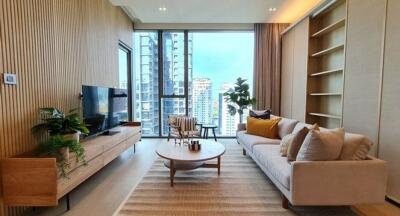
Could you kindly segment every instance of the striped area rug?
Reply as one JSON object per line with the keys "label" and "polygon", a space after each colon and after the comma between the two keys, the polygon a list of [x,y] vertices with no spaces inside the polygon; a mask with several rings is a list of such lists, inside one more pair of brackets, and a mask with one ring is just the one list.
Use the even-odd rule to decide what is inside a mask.
{"label": "striped area rug", "polygon": [[226,146],[227,150],[222,159],[221,175],[218,177],[216,169],[208,169],[202,168],[190,171],[177,171],[175,178],[175,186],[170,188],[169,171],[163,164],[163,160],[159,158],[123,205],[116,215],[137,216],[151,216],[155,215],[170,216],[226,216],[230,215],[239,216],[294,216],[298,215],[303,216],[321,216],[325,215],[330,216],[352,216],[356,215],[348,208],[344,207],[315,207],[291,208],[288,210],[281,208],[281,197],[280,193],[251,159],[242,155],[240,146],[233,140],[223,140],[222,143]]}

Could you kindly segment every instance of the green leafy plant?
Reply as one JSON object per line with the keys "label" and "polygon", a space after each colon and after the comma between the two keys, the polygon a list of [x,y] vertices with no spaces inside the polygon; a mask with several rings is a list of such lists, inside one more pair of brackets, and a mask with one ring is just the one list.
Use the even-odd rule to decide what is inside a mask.
{"label": "green leafy plant", "polygon": [[34,126],[31,130],[35,133],[39,132],[48,131],[51,136],[56,135],[61,135],[70,134],[74,133],[79,132],[83,134],[87,134],[90,132],[86,126],[82,121],[76,109],[71,110],[66,114],[58,109],[56,108],[40,108],[40,115],[45,117],[41,119],[43,122]]}
{"label": "green leafy plant", "polygon": [[44,157],[52,157],[56,158],[57,164],[60,169],[61,173],[63,177],[67,177],[67,170],[70,165],[68,160],[65,156],[65,154],[61,151],[63,148],[70,152],[75,153],[76,163],[82,162],[86,165],[85,156],[85,151],[81,144],[75,140],[67,138],[61,135],[55,135],[50,137],[45,141],[40,143],[36,151],[37,156]]}
{"label": "green leafy plant", "polygon": [[246,108],[247,110],[249,106],[257,104],[256,103],[256,99],[250,97],[249,86],[246,82],[247,80],[239,77],[236,82],[235,85],[234,89],[232,89],[228,91],[223,94],[225,97],[225,101],[228,102],[228,109],[229,113],[233,116],[237,113],[239,114],[241,124],[243,121],[243,113]]}

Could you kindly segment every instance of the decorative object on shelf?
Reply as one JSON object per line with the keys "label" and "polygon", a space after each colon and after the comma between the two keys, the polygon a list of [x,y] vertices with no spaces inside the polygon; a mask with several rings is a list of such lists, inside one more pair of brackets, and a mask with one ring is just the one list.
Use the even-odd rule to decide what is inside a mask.
{"label": "decorative object on shelf", "polygon": [[249,86],[246,82],[247,80],[239,77],[236,82],[235,85],[234,89],[232,89],[224,93],[225,101],[228,102],[228,109],[229,113],[233,116],[237,113],[239,114],[240,123],[244,122],[243,121],[243,112],[244,110],[249,108],[249,106],[257,104],[256,103],[256,99],[250,97]]}
{"label": "decorative object on shelf", "polygon": [[197,140],[192,140],[188,145],[189,152],[190,151],[200,151],[201,149],[201,145],[199,141]]}
{"label": "decorative object on shelf", "polygon": [[75,153],[75,159],[77,163],[82,162],[86,165],[84,150],[80,143],[73,139],[60,135],[55,135],[49,137],[46,141],[39,143],[38,149],[36,151],[37,156],[42,157],[52,157],[56,158],[57,164],[60,169],[62,177],[68,177],[67,169],[69,168],[69,152]]}
{"label": "decorative object on shelf", "polygon": [[72,109],[66,114],[58,109],[56,108],[41,108],[40,111],[41,119],[43,122],[36,125],[32,128],[33,133],[44,132],[48,132],[50,136],[59,135],[63,135],[67,137],[67,138],[71,138],[76,139],[79,143],[79,133],[86,135],[90,132],[89,131],[85,124],[82,121],[78,113],[78,109]]}

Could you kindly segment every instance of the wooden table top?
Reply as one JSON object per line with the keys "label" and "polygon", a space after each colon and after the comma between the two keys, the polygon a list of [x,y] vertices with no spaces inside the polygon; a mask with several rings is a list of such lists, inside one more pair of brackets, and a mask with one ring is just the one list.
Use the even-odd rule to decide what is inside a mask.
{"label": "wooden table top", "polygon": [[218,142],[207,140],[200,140],[201,150],[196,152],[189,150],[187,145],[179,145],[172,142],[163,143],[156,149],[156,153],[161,157],[170,160],[186,162],[194,162],[210,160],[219,157],[225,153],[225,146]]}

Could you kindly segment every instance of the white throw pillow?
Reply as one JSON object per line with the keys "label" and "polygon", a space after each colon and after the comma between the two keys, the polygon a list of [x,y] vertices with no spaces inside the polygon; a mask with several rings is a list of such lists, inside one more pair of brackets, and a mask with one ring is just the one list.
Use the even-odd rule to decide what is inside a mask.
{"label": "white throw pillow", "polygon": [[280,144],[280,152],[281,156],[286,157],[287,155],[288,149],[292,142],[293,142],[294,134],[289,134],[285,136],[284,136],[281,141]]}
{"label": "white throw pillow", "polygon": [[324,161],[335,160],[339,159],[344,142],[344,138],[345,132],[343,128],[338,128],[334,129],[326,130],[322,131],[314,130],[310,130],[305,139],[302,145],[296,158],[297,161]]}

